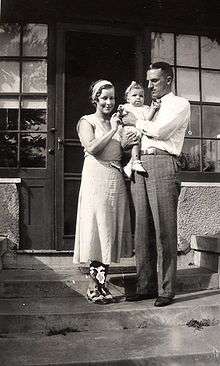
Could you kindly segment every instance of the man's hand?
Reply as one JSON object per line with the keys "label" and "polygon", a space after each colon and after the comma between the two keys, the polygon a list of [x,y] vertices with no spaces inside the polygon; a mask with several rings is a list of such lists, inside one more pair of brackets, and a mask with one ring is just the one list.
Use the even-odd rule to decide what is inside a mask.
{"label": "man's hand", "polygon": [[136,133],[131,131],[127,131],[129,132],[126,132],[125,137],[124,136],[121,142],[122,148],[124,149],[128,149],[132,147],[134,145],[138,144],[140,141]]}

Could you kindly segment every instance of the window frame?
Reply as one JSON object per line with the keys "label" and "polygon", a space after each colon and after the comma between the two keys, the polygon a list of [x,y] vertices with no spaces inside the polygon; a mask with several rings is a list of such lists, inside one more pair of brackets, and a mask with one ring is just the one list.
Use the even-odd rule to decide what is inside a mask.
{"label": "window frame", "polygon": [[[210,38],[210,34],[206,34],[205,32],[196,32],[190,31],[186,33],[186,31],[182,31],[159,29],[151,29],[151,33],[160,33],[158,34],[168,33],[173,35],[174,64],[172,64],[174,71],[174,90],[177,95],[178,86],[177,83],[177,69],[190,70],[198,70],[199,74],[199,101],[190,100],[190,105],[199,106],[199,116],[200,114],[199,123],[199,130],[202,135],[189,136],[185,136],[184,140],[199,140],[200,162],[200,171],[180,171],[177,175],[177,181],[193,181],[210,182],[208,181],[216,182],[220,182],[220,172],[205,172],[203,169],[203,161],[202,154],[203,150],[202,145],[203,141],[216,141],[220,142],[220,138],[208,137],[203,137],[203,106],[220,106],[220,102],[204,102],[202,99],[202,71],[220,72],[220,68],[201,67],[201,37],[206,37]],[[194,66],[187,66],[177,63],[177,37],[181,35],[192,36],[198,37],[198,67]],[[220,40],[217,34],[214,35],[216,39]]]}
{"label": "window frame", "polygon": [[[47,23],[39,23],[32,22],[28,23],[3,23],[2,25],[8,24],[11,25],[16,25],[20,28],[19,43],[19,54],[15,56],[0,56],[0,61],[11,62],[17,62],[19,65],[19,92],[0,92],[0,98],[13,98],[17,99],[18,103],[18,120],[17,129],[12,130],[6,129],[8,130],[1,129],[0,133],[13,133],[17,134],[17,166],[15,167],[0,166],[0,171],[2,175],[7,174],[7,176],[13,176],[21,170],[33,170],[46,169],[47,167],[48,134],[48,62],[49,58],[48,54],[49,46],[49,27]],[[21,135],[28,133],[33,134],[44,133],[46,137],[46,147],[45,145],[46,156],[45,167],[31,167],[21,166]],[[39,99],[46,100],[46,130],[37,132],[21,129],[21,114],[23,100],[25,100],[25,98],[30,100],[33,99]],[[47,27],[47,54],[44,56],[27,56],[23,55],[23,50],[24,28],[30,24],[39,25],[43,25]],[[23,64],[26,62],[40,62],[42,61],[46,62],[47,74],[46,84],[47,88],[47,92],[24,92],[22,89]]]}

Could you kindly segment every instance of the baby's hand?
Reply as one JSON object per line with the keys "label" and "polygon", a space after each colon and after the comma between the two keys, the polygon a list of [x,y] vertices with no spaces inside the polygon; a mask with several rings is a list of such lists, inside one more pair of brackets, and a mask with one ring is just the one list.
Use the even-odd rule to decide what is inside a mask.
{"label": "baby's hand", "polygon": [[153,100],[151,105],[152,109],[156,110],[155,111],[159,110],[161,102],[161,100],[159,99],[155,100]]}

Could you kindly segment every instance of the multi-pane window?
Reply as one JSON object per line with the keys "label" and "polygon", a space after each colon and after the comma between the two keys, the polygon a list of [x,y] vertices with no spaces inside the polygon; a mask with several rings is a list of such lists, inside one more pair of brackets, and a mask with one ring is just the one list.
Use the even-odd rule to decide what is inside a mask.
{"label": "multi-pane window", "polygon": [[183,151],[181,158],[183,170],[190,171],[213,172],[220,172],[220,125],[219,121],[220,115],[220,44],[216,41],[204,36],[190,35],[167,33],[152,33],[152,43],[151,62],[164,61],[173,65],[175,76],[174,91],[180,96],[186,97],[190,101],[191,107],[191,119],[186,133]]}
{"label": "multi-pane window", "polygon": [[46,160],[47,135],[47,44],[48,34],[47,25],[37,24],[29,24],[24,26],[17,24],[2,24],[0,27],[0,168],[45,168],[47,163]]}

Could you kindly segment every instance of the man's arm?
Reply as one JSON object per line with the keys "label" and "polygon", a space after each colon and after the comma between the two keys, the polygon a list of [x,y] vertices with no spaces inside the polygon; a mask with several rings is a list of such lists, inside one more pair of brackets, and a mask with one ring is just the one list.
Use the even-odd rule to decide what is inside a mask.
{"label": "man's arm", "polygon": [[173,132],[179,128],[185,122],[188,117],[189,120],[190,114],[190,103],[186,100],[182,100],[181,103],[171,105],[167,105],[162,106],[158,114],[153,122],[149,121],[142,122],[142,129],[143,133],[149,137],[156,139],[165,140],[169,139]]}

